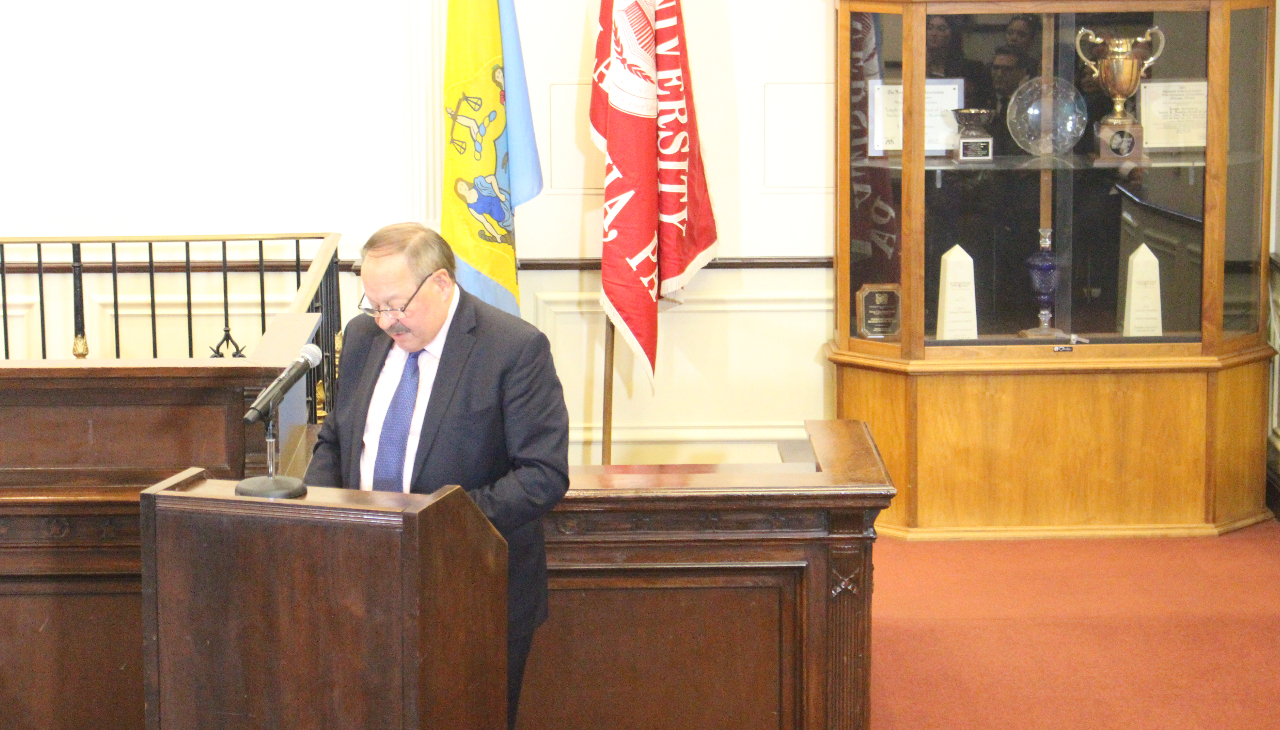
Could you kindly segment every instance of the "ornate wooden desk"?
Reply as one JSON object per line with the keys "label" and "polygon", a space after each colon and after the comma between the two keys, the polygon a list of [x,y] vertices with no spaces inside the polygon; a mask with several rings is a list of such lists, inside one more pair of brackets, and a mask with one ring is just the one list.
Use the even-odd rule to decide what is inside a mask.
{"label": "ornate wooden desk", "polygon": [[569,494],[546,521],[552,617],[538,632],[525,679],[519,726],[522,730],[581,728],[819,729],[868,727],[872,548],[875,518],[895,493],[865,426],[857,421],[807,423],[822,472],[800,465],[589,467],[573,470]]}
{"label": "ornate wooden desk", "polygon": [[[522,729],[547,728],[867,728],[872,524],[894,494],[886,470],[863,424],[847,421],[808,423],[820,471],[799,465],[763,465],[582,468],[572,471],[570,493],[547,520],[552,617],[536,636],[520,711]],[[143,703],[138,486],[68,486],[33,470],[21,480],[0,481],[0,726],[37,729],[75,727],[143,728]],[[229,412],[244,405],[227,395]]]}

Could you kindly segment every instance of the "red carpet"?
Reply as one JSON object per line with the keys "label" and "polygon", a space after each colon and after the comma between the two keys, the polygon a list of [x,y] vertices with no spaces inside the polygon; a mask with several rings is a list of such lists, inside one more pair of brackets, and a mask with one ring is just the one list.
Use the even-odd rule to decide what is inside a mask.
{"label": "red carpet", "polygon": [[1183,538],[909,542],[881,537],[874,547],[872,730],[962,729],[1007,729],[1254,730],[1280,727],[1280,524],[1272,521],[1216,538]]}

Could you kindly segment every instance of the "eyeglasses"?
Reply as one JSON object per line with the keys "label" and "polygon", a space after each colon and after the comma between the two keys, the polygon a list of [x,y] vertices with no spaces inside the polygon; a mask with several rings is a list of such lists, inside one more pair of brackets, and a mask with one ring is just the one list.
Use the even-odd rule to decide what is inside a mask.
{"label": "eyeglasses", "polygon": [[391,320],[399,320],[407,317],[406,310],[426,282],[434,273],[423,279],[407,300],[405,305],[399,308],[377,309],[367,306],[369,303],[366,296],[362,296],[360,303],[363,306],[358,306],[358,310],[374,318],[384,316]]}

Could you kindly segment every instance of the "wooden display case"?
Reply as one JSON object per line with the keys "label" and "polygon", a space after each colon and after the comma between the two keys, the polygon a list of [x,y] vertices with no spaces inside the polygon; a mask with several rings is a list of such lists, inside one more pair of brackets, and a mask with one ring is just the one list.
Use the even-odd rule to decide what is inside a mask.
{"label": "wooden display case", "polygon": [[[869,423],[900,495],[876,522],[881,533],[912,538],[1089,535],[1214,535],[1272,517],[1265,505],[1268,364],[1266,267],[1269,257],[1274,0],[1221,0],[1161,2],[841,2],[837,12],[837,328],[827,353],[837,369],[837,414]],[[1113,102],[1078,58],[1076,39],[1083,29],[1132,39],[1161,27],[1164,45],[1129,105],[1146,130],[1146,148],[1125,161],[1107,160],[1094,135]],[[1013,130],[1027,119],[1016,86],[1056,76],[1079,94],[1059,93],[1086,122],[1083,138],[1065,140],[1056,154],[1028,154]],[[976,338],[942,339],[937,315],[942,255],[957,245],[971,258]],[[1160,333],[1134,337],[1123,334],[1128,256],[1144,243],[1159,263]],[[953,105],[994,110],[992,160],[959,160],[940,135]],[[1040,248],[1039,229],[1049,229],[1058,280],[1046,295],[1060,338],[1018,336],[1037,325],[1038,305],[1025,261]],[[859,321],[858,293],[872,287],[900,292],[897,333]],[[1169,109],[1153,102],[1172,89],[1183,99]],[[1011,84],[1010,67],[1024,66],[1026,78]]]}

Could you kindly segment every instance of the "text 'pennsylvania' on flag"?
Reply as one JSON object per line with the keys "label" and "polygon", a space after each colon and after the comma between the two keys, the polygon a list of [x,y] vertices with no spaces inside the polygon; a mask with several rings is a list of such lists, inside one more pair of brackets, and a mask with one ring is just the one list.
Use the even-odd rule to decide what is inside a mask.
{"label": "text 'pennsylvania' on flag", "polygon": [[658,298],[679,299],[681,288],[713,257],[717,234],[705,178],[695,114],[684,27],[679,0],[602,0],[590,107],[591,135],[606,156],[602,259],[602,306],[635,353],[647,359],[650,378],[654,375],[657,352]]}
{"label": "text 'pennsylvania' on flag", "polygon": [[457,278],[463,288],[491,304],[519,316],[519,297],[516,270],[515,207],[535,197],[542,189],[541,170],[534,135],[513,0],[449,0],[444,85],[445,143],[440,234],[451,244],[457,259]]}

